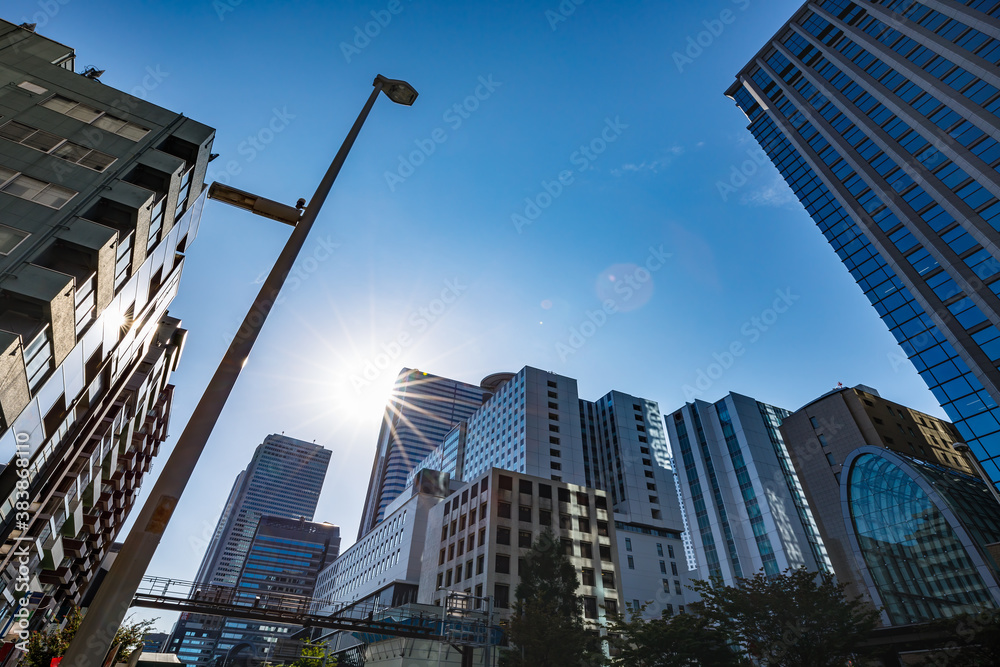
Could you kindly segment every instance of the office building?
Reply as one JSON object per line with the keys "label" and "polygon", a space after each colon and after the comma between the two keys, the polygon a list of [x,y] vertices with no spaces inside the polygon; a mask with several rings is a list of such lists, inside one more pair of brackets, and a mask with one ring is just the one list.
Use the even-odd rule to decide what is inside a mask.
{"label": "office building", "polygon": [[840,257],[994,482],[1000,481],[1000,369],[1000,200],[1000,120],[1000,33],[997,8],[986,2],[820,0],[802,6],[739,74],[727,92],[750,119],[750,129]]}
{"label": "office building", "polygon": [[[209,127],[98,82],[99,72],[77,73],[74,49],[35,34],[32,26],[0,22],[0,295],[0,537],[0,618],[8,618],[25,591],[14,589],[27,582],[37,623],[65,604],[80,602],[133,505],[152,460],[166,436],[172,396],[170,373],[176,369],[186,332],[166,311],[177,291],[186,251],[197,234],[204,200],[204,178],[215,133]],[[28,490],[14,487],[22,471],[27,471]]]}
{"label": "office building", "polygon": [[594,402],[581,399],[574,379],[526,366],[520,372],[494,374],[482,382],[493,392],[480,408],[446,435],[440,447],[415,466],[415,470],[437,469],[465,482],[495,468],[607,492],[618,534],[634,533],[637,550],[642,543],[642,556],[637,551],[622,570],[622,600],[642,600],[648,617],[658,617],[663,610],[684,604],[678,590],[687,586],[685,566],[674,577],[673,568],[657,551],[669,548],[679,554],[684,550],[681,538],[684,526],[672,469],[670,450],[657,403],[615,391]]}
{"label": "office building", "polygon": [[986,547],[1000,542],[1000,507],[980,477],[902,455],[881,447],[864,446],[854,450],[843,464],[841,496],[851,549],[861,569],[862,579],[876,608],[881,609],[882,622],[887,625],[904,625],[949,618],[962,614],[996,613],[1000,607],[1000,566]]}
{"label": "office building", "polygon": [[[309,522],[302,518],[292,519],[264,516],[259,521],[241,570],[236,582],[234,604],[242,606],[278,607],[285,596],[299,596],[305,600],[313,597],[318,574],[333,562],[339,554],[340,532],[339,526]],[[214,658],[224,657],[229,650],[244,642],[250,644],[248,656],[273,663],[293,662],[301,656],[301,642],[290,638],[301,626],[227,618],[223,623],[221,635],[213,650]],[[190,655],[178,653],[182,660]]]}
{"label": "office building", "polygon": [[698,566],[698,578],[720,577],[730,586],[739,578],[749,578],[761,571],[768,575],[776,575],[788,569],[804,568],[819,572],[834,572],[816,523],[813,511],[798,480],[786,444],[779,431],[780,422],[789,412],[739,394],[731,393],[715,403],[695,401],[674,412],[666,420],[682,469],[679,476]]}
{"label": "office building", "polygon": [[841,500],[845,463],[855,451],[864,446],[880,447],[908,457],[953,470],[955,474],[976,475],[965,460],[950,445],[959,438],[958,430],[950,423],[883,398],[872,387],[859,386],[835,389],[808,403],[784,418],[780,430],[822,537],[838,580],[845,584],[848,597],[862,596],[874,603],[863,581],[863,564],[856,559],[849,535],[852,531],[844,517]]}
{"label": "office building", "polygon": [[[257,447],[247,468],[237,476],[198,572],[198,585],[237,586],[261,518],[266,515],[275,519],[312,521],[332,453],[319,445],[272,433]],[[212,657],[216,643],[225,631],[225,618],[183,612],[174,628],[168,646],[169,652],[177,653],[186,664],[206,665]]]}
{"label": "office building", "polygon": [[583,598],[583,621],[596,628],[604,623],[607,614],[618,613],[622,588],[615,542],[614,523],[606,493],[579,485],[496,469],[475,477],[432,509],[428,517],[425,556],[417,602],[428,604],[442,603],[449,590],[463,592],[478,598],[491,597],[499,620],[508,618],[512,612],[522,560],[546,529],[552,530],[562,551],[572,563],[581,583],[577,593]]}
{"label": "office building", "polygon": [[489,393],[487,389],[409,369],[403,369],[397,378],[385,411],[379,435],[376,453],[358,535],[359,539],[384,520],[386,508],[407,487],[407,478],[417,464],[439,445],[452,428],[479,408]]}

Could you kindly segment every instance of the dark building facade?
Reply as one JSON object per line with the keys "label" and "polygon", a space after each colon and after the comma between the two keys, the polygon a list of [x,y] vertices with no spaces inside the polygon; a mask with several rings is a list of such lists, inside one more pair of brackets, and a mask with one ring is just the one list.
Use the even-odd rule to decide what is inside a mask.
{"label": "dark building facade", "polygon": [[95,76],[76,73],[74,50],[34,33],[33,28],[0,21],[0,349],[0,620],[7,619],[29,592],[36,622],[70,603],[80,602],[133,505],[151,461],[166,436],[171,400],[170,373],[176,369],[186,332],[166,311],[178,288],[186,250],[197,234],[204,200],[204,178],[214,136],[211,128],[100,83]]}
{"label": "dark building facade", "polygon": [[935,0],[823,0],[804,5],[740,72],[728,93],[752,121],[749,127],[851,273],[994,482],[1000,481],[1000,328],[1000,122],[1000,7],[992,1],[942,2]]}

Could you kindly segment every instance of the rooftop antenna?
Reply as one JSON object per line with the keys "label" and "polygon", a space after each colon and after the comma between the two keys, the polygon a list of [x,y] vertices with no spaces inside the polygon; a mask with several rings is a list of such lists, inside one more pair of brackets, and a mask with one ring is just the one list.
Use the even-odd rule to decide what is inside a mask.
{"label": "rooftop antenna", "polygon": [[105,73],[105,70],[99,70],[95,67],[89,65],[82,74],[85,78],[96,81]]}

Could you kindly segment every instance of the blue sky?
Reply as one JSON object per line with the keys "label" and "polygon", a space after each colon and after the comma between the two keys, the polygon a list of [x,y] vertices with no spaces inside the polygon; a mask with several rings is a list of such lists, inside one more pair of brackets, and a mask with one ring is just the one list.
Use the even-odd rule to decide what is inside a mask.
{"label": "blue sky", "polygon": [[[323,444],[334,452],[316,519],[340,524],[347,547],[356,533],[385,398],[401,366],[473,382],[490,373],[529,365],[576,377],[583,397],[594,399],[613,389],[655,399],[666,413],[693,397],[715,401],[731,390],[792,410],[841,383],[872,385],[886,397],[939,416],[944,415],[820,233],[745,130],[746,118],[723,94],[735,75],[801,3],[794,0],[606,1],[448,2],[371,0],[334,2],[21,0],[5,3],[5,19],[39,23],[38,32],[76,48],[79,65],[107,69],[102,81],[218,128],[210,177],[288,203],[309,196],[368,95],[375,73],[410,81],[421,93],[412,109],[380,100],[364,128],[218,426],[170,525],[149,573],[191,580],[232,481],[263,437],[274,431]],[[171,433],[177,437],[289,231],[285,226],[210,202],[197,240],[190,248],[180,294],[170,310],[192,332],[178,373]]]}

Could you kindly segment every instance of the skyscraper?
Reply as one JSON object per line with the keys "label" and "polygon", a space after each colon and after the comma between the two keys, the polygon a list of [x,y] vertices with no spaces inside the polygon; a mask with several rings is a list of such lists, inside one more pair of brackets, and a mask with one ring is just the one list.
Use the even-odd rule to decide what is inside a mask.
{"label": "skyscraper", "polygon": [[407,477],[417,463],[435,449],[454,426],[467,418],[482,405],[484,397],[491,393],[487,389],[409,369],[403,369],[398,376],[384,414],[358,536],[359,540],[384,519],[386,507],[406,488]]}
{"label": "skyscraper", "polygon": [[676,447],[681,469],[679,476],[701,580],[719,576],[728,584],[762,570],[769,575],[776,575],[788,568],[804,567],[812,571],[833,572],[833,568],[820,535],[813,513],[797,477],[786,445],[778,429],[788,412],[734,392],[713,404],[698,400],[674,412],[667,420],[671,440]]}
{"label": "skyscraper", "polygon": [[[0,346],[0,618],[6,618],[28,591],[42,610],[80,602],[133,505],[146,472],[166,435],[171,403],[170,374],[177,366],[186,331],[166,311],[178,288],[186,251],[197,234],[204,200],[204,179],[214,137],[213,129],[98,82],[99,72],[76,74],[74,49],[35,34],[33,27],[0,21]],[[17,489],[20,477],[30,485]]]}
{"label": "skyscraper", "polygon": [[[294,595],[307,599],[313,597],[318,574],[335,560],[339,553],[340,541],[340,527],[330,524],[319,524],[300,519],[291,519],[263,516],[259,521],[235,586],[236,590],[235,605],[265,607],[279,605],[284,596]],[[226,619],[222,626],[222,634],[213,651],[215,657],[222,657],[232,648],[243,642],[251,644],[250,656],[275,663],[293,662],[301,656],[301,642],[289,638],[302,626],[286,625],[242,619]],[[269,594],[276,594],[272,601]]]}
{"label": "skyscraper", "polygon": [[[238,475],[198,572],[197,583],[201,585],[237,586],[261,518],[265,515],[279,519],[312,521],[329,464],[331,452],[319,445],[272,433],[258,446],[248,467]],[[225,618],[183,613],[175,626],[168,649],[178,654],[189,664],[205,665],[210,659],[215,645],[224,631]],[[339,550],[339,527],[337,545]]]}
{"label": "skyscraper", "polygon": [[576,379],[528,367],[516,373],[500,373],[487,377],[481,384],[493,393],[465,424],[458,425],[442,441],[441,446],[416,465],[414,469],[439,469],[466,482],[495,468],[607,492],[613,517],[617,552],[621,557],[622,600],[652,602],[646,611],[648,617],[658,617],[662,611],[682,605],[687,568],[677,568],[677,557],[685,550],[681,540],[684,524],[674,479],[670,450],[658,405],[653,401],[614,391],[593,402],[579,398]]}
{"label": "skyscraper", "polygon": [[1000,10],[991,2],[940,2],[928,0],[823,0],[804,5],[740,73],[728,93],[751,120],[750,130],[802,202],[994,481],[1000,481],[1000,329],[1000,176],[995,169],[1000,163],[1000,23]]}

